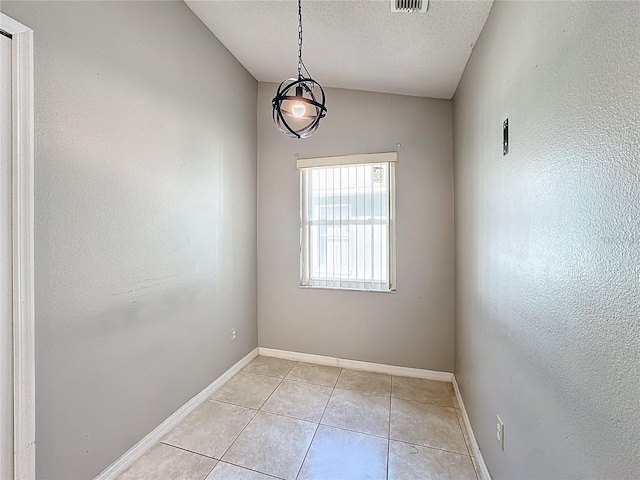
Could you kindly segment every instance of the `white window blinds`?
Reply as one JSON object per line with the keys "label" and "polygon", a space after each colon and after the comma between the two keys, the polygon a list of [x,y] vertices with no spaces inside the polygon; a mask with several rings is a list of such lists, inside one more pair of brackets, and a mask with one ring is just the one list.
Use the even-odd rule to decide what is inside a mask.
{"label": "white window blinds", "polygon": [[395,290],[394,267],[394,171],[396,152],[388,153],[297,160],[301,178],[301,286],[386,291]]}

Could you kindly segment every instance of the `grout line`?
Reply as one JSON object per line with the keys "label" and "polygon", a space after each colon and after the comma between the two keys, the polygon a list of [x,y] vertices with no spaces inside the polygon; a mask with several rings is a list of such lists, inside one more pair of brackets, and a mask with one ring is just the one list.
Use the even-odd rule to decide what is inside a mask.
{"label": "grout line", "polygon": [[218,402],[243,408],[251,410],[258,411],[260,407],[256,407],[252,406],[242,405],[225,400],[219,399],[210,398],[205,401],[216,402]]}
{"label": "grout line", "polygon": [[184,451],[204,457],[208,459],[219,461],[219,459],[212,456],[201,453],[182,447],[168,443],[164,441],[161,441],[157,444],[161,444]]}
{"label": "grout line", "polygon": [[278,375],[271,375],[263,373],[247,371],[243,369],[237,373],[242,373],[247,374],[265,376],[265,377],[283,379],[285,378]]}
{"label": "grout line", "polygon": [[279,477],[263,472],[244,466],[236,464],[226,460],[224,461],[221,460],[217,463],[223,463],[235,466],[242,469],[248,470],[254,472],[273,478],[280,480],[283,480],[283,478]]}
{"label": "grout line", "polygon": [[[285,380],[291,382],[299,383],[309,385],[318,386],[328,388],[335,388],[335,383],[334,385],[330,385],[315,383],[307,381],[294,379],[286,377],[282,380]],[[337,379],[336,382],[337,384]]]}
{"label": "grout line", "polygon": [[435,406],[452,410],[455,412],[457,409],[453,406],[449,406],[436,403],[424,402],[416,400],[411,400],[395,397],[391,397],[393,398],[400,401],[412,403],[417,404]]}
{"label": "grout line", "polygon": [[359,434],[359,435],[363,435],[378,439],[386,440],[390,440],[388,436],[381,436],[369,433],[353,430],[338,426],[321,423],[322,426],[334,429],[338,429],[342,431]]}
{"label": "grout line", "polygon": [[258,408],[242,430],[230,445],[225,451],[221,458],[222,459],[228,452],[240,437],[255,418],[261,410],[260,410],[277,389],[285,378],[280,378],[280,381],[266,399]]}
{"label": "grout line", "polygon": [[254,414],[245,426],[235,438],[221,456],[220,461],[228,452],[242,434],[253,420],[256,416],[259,411],[260,410],[255,410]]}
{"label": "grout line", "polygon": [[291,367],[285,376],[285,378],[289,375],[295,366],[299,363],[298,361],[294,361],[293,365]]}
{"label": "grout line", "polygon": [[215,465],[212,468],[207,474],[204,478],[203,480],[206,480],[207,478],[215,468],[220,462],[218,460]]}
{"label": "grout line", "polygon": [[220,462],[217,459],[215,463],[213,466],[205,476],[203,479],[204,480],[208,479],[207,478],[215,468]]}
{"label": "grout line", "polygon": [[441,448],[423,445],[406,441],[404,440],[400,440],[392,438],[388,440],[397,442],[428,449],[441,451],[444,452],[464,457],[472,458],[471,456],[463,453],[457,452],[452,451]]}
{"label": "grout line", "polygon": [[317,424],[313,435],[302,461],[300,467],[299,467],[295,477],[296,479],[298,478],[300,474],[309,452],[315,438],[320,425],[321,424]]}
{"label": "grout line", "polygon": [[[321,415],[315,431],[311,441],[303,459],[303,461],[300,466],[296,475],[296,480],[300,474],[312,445],[321,424],[322,419],[327,409],[332,397],[335,390],[335,384],[334,386]],[[338,374],[338,379],[342,373],[343,369],[341,369],[339,376]],[[336,385],[337,383],[338,380],[336,380]]]}
{"label": "grout line", "polygon": [[258,412],[268,415],[278,416],[284,418],[291,419],[296,421],[319,425],[319,423],[315,421],[311,420],[308,420],[290,416],[278,413],[271,412],[266,410],[261,410]]}
{"label": "grout line", "polygon": [[279,383],[278,383],[274,389],[262,403],[258,408],[258,409],[260,412],[262,408],[273,395],[282,383],[284,380],[284,378],[281,378]]}
{"label": "grout line", "polygon": [[390,398],[390,395],[382,395],[369,393],[360,391],[360,390],[351,389],[338,387],[334,387],[334,389],[342,391],[352,392],[367,396],[379,397],[384,398]]}
{"label": "grout line", "polygon": [[336,384],[332,389],[332,391],[326,404],[322,414],[318,423],[321,424],[322,420],[330,402],[333,396],[336,389],[336,386],[338,382],[340,376],[344,370],[345,369],[341,369],[341,371],[338,377],[338,380],[336,380]]}
{"label": "grout line", "polygon": [[295,417],[288,415],[267,410],[262,410],[261,408],[260,412],[271,415],[274,415],[299,421],[308,422],[306,423],[320,424],[320,422],[318,421],[301,418]]}
{"label": "grout line", "polygon": [[[258,408],[253,415],[249,421],[221,456],[219,461],[222,461],[222,459],[228,452],[240,437],[255,418],[260,411],[261,413],[261,409],[264,405],[277,389],[280,385],[283,382],[284,378],[276,377],[271,378],[280,378],[280,382],[279,382],[274,389],[265,400]],[[226,461],[222,463],[228,463],[237,466],[241,468],[247,468],[242,466],[233,464],[233,463]],[[259,472],[255,470],[249,469],[248,470],[256,471],[258,473],[263,473],[266,475],[270,475],[263,472]],[[223,402],[233,405],[236,405],[228,402]],[[244,407],[240,405],[237,405],[236,406]],[[273,478],[279,478],[278,476]],[[244,372],[247,373],[252,373],[250,372]],[[260,375],[259,373],[255,375]]]}

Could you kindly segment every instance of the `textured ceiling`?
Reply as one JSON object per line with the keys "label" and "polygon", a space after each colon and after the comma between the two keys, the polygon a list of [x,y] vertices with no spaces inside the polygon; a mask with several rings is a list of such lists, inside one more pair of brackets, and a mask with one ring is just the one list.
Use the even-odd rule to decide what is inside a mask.
{"label": "textured ceiling", "polygon": [[[390,1],[318,0],[303,0],[304,60],[313,77],[325,86],[449,99],[453,96],[472,49],[484,25],[493,1],[431,1],[426,14],[390,13]],[[297,2],[293,0],[218,0],[200,1],[186,0],[187,4],[257,80],[264,82],[279,82],[297,73]]]}

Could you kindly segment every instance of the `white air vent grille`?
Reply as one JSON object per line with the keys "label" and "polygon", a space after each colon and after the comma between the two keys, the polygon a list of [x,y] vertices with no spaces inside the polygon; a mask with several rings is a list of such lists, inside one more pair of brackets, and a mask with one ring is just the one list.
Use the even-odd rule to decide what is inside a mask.
{"label": "white air vent grille", "polygon": [[391,0],[391,12],[414,13],[425,13],[428,8],[429,0]]}

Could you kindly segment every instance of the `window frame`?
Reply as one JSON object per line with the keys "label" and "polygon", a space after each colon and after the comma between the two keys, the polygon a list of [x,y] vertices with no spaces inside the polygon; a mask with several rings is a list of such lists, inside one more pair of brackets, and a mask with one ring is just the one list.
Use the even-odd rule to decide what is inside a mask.
{"label": "window frame", "polygon": [[[326,157],[304,158],[297,160],[297,167],[299,171],[300,219],[300,270],[299,287],[306,289],[312,289],[367,292],[372,293],[396,293],[397,289],[396,268],[396,178],[395,166],[397,161],[397,152],[386,152],[384,153],[362,154]],[[308,200],[305,188],[305,177],[314,167],[337,167],[367,164],[380,164],[387,163],[389,185],[387,194],[388,198],[388,224],[389,222],[387,257],[389,284],[389,289],[379,289],[318,285],[310,285],[311,280],[309,263],[310,259],[309,236],[309,230],[310,222],[307,221],[305,212],[308,212]]]}

